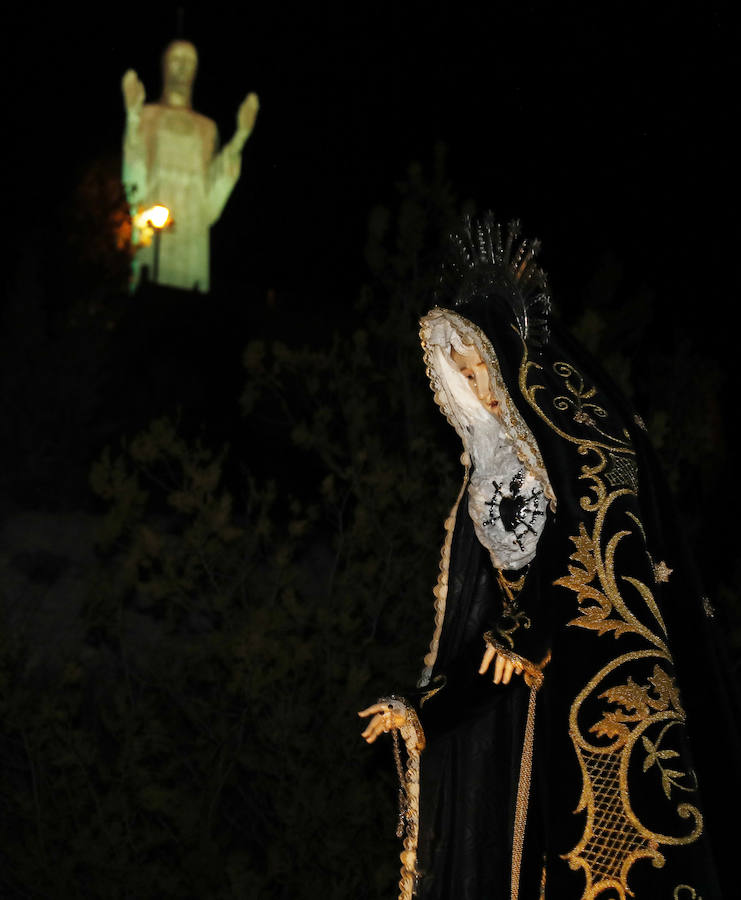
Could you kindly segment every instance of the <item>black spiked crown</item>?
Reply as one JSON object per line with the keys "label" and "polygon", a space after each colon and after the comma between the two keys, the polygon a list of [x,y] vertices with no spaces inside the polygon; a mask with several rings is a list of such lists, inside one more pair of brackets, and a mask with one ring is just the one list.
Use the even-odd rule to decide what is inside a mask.
{"label": "black spiked crown", "polygon": [[507,310],[513,314],[517,329],[528,348],[536,351],[548,343],[551,298],[546,275],[535,260],[540,247],[539,240],[520,239],[520,221],[510,222],[504,234],[500,223],[496,222],[492,212],[488,211],[482,217],[474,219],[469,215],[464,218],[462,230],[449,234],[447,254],[443,262],[434,298],[438,305],[452,307],[461,311],[475,301],[503,302]]}

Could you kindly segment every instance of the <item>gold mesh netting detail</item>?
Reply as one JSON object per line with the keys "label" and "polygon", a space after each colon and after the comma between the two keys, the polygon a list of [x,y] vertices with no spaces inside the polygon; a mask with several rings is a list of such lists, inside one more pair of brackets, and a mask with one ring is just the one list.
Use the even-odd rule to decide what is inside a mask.
{"label": "gold mesh netting detail", "polygon": [[624,485],[637,493],[638,489],[638,476],[637,467],[634,459],[613,453],[608,453],[610,466],[606,472],[605,477],[609,484],[613,487]]}
{"label": "gold mesh netting detail", "polygon": [[587,876],[587,887],[583,895],[584,900],[594,897],[608,887],[615,887],[624,898],[627,889],[627,872],[638,857],[652,856],[657,864],[661,864],[663,857],[657,850],[656,843],[642,835],[628,818],[623,801],[620,782],[621,753],[611,752],[594,752],[581,748],[580,760],[586,774],[585,782],[590,819],[581,842],[566,858],[573,869],[583,868]]}

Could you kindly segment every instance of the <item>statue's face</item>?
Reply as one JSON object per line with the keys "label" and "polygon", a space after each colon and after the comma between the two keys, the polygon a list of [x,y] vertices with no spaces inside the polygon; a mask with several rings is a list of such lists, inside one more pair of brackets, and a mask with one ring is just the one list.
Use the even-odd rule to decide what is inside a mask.
{"label": "statue's face", "polygon": [[175,41],[166,49],[164,60],[164,77],[167,90],[177,90],[189,93],[194,79],[197,66],[197,53],[193,45],[184,41]]}
{"label": "statue's face", "polygon": [[497,416],[499,404],[492,394],[489,374],[486,366],[478,352],[473,346],[467,346],[464,352],[459,352],[451,345],[450,352],[451,358],[461,373],[467,380],[472,391],[486,409]]}

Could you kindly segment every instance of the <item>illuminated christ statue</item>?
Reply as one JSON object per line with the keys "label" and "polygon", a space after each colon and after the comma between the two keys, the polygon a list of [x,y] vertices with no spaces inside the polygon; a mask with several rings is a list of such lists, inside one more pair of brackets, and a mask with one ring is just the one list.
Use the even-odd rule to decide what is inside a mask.
{"label": "illuminated christ statue", "polygon": [[[169,209],[175,226],[161,234],[156,280],[159,284],[205,292],[209,290],[209,229],[218,219],[240,175],[242,150],[254,126],[259,106],[257,94],[249,93],[237,112],[237,128],[231,140],[217,153],[218,136],[215,122],[191,109],[192,88],[197,66],[197,51],[191,43],[178,40],[169,45],[163,56],[163,92],[159,103],[144,104],[145,88],[134,70],[128,70],[123,77],[122,87],[126,109],[126,123],[123,152],[123,182],[133,213],[159,203]],[[138,270],[145,265],[153,275],[153,246],[139,248],[134,278],[138,280]]]}

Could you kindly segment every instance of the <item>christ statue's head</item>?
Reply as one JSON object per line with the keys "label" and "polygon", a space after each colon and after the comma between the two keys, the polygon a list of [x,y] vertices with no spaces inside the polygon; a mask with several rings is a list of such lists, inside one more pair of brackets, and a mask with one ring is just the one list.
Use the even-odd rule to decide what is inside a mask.
{"label": "christ statue's head", "polygon": [[162,103],[169,106],[191,108],[192,89],[198,62],[196,47],[188,41],[176,40],[169,44],[163,55],[163,82]]}

